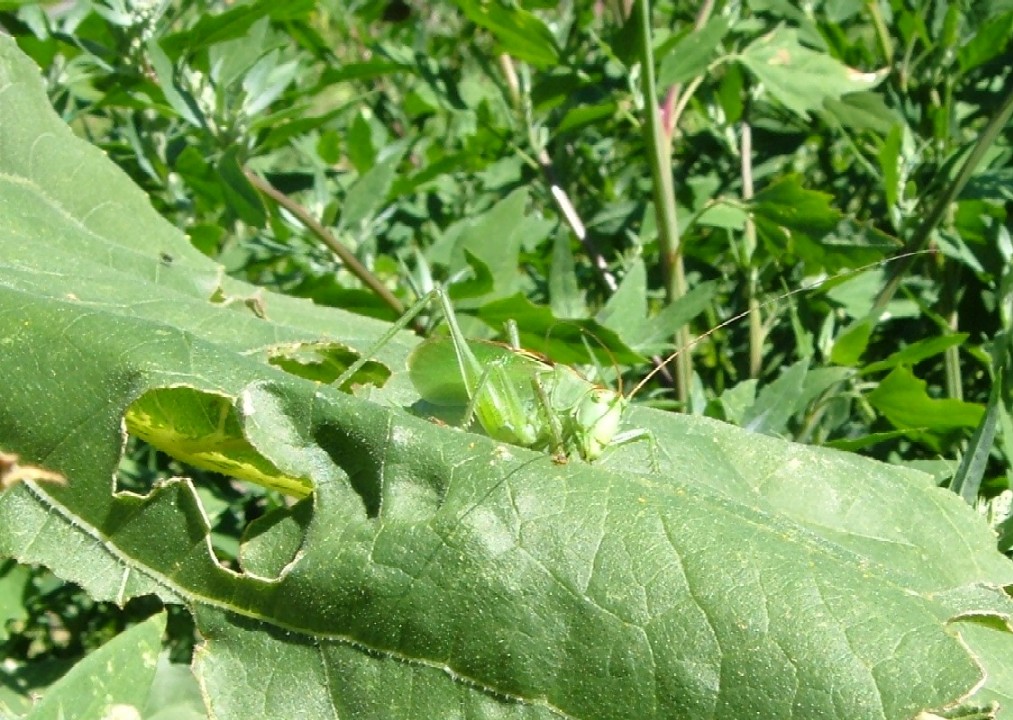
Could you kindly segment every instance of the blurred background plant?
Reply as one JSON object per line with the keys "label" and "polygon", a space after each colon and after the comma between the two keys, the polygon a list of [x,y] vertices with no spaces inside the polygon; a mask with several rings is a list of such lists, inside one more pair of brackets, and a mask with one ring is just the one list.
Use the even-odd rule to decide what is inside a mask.
{"label": "blurred background plant", "polygon": [[[846,0],[797,6],[769,0],[742,2],[485,2],[251,2],[82,0],[51,5],[0,1],[0,24],[43,69],[54,106],[75,131],[103,149],[149,194],[157,209],[229,273],[268,288],[391,320],[436,282],[449,282],[469,335],[497,337],[505,319],[517,319],[524,344],[612,384],[618,369],[628,388],[680,346],[683,354],[651,382],[640,399],[804,442],[830,445],[925,469],[988,512],[1006,550],[1011,429],[1007,386],[1011,313],[1010,142],[1012,5],[1007,1]],[[0,581],[13,602],[5,656],[24,660],[81,654],[152,608],[97,606],[44,574],[10,565]],[[202,499],[215,513],[215,548],[225,563],[236,555],[240,530],[279,499],[239,489],[225,477],[201,472]],[[124,461],[120,484],[192,472],[136,441]],[[192,631],[183,615],[169,627],[185,659]],[[570,321],[590,329],[590,343],[557,329]]]}

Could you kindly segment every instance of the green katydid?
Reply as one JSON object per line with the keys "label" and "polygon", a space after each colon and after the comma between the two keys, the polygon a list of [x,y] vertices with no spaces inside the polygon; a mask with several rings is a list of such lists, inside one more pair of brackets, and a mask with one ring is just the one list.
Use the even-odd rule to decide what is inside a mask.
{"label": "green katydid", "polygon": [[[657,444],[649,429],[619,430],[629,401],[647,382],[682,351],[678,350],[654,367],[627,395],[592,383],[565,365],[554,365],[529,352],[493,343],[468,342],[459,328],[450,300],[444,288],[438,287],[417,301],[377,342],[336,381],[340,388],[385,344],[419,314],[432,300],[438,300],[450,331],[449,338],[430,338],[415,348],[409,357],[409,376],[422,398],[433,405],[466,406],[464,426],[476,419],[490,438],[534,449],[548,450],[559,463],[576,454],[590,463],[600,457],[606,448],[640,440],[648,441],[656,464]],[[732,317],[694,339],[690,347],[713,333],[749,315],[751,308]],[[889,261],[928,251],[914,251],[859,268],[844,275],[854,274]],[[796,289],[761,305],[762,307],[823,284],[825,279],[815,285]]]}
{"label": "green katydid", "polygon": [[[619,433],[619,426],[628,401],[621,393],[593,384],[566,365],[553,364],[516,346],[512,348],[497,344],[468,342],[461,331],[446,293],[437,289],[436,295],[440,302],[450,331],[450,338],[431,338],[414,349],[408,360],[410,378],[423,399],[435,405],[458,405],[466,401],[465,422],[474,416],[488,435],[494,439],[535,449],[549,450],[559,461],[576,454],[588,462],[597,459],[608,445],[618,445],[642,439],[653,440],[647,431],[634,429]],[[465,381],[447,382],[447,360],[451,356],[456,362],[458,377]]]}
{"label": "green katydid", "polygon": [[475,417],[490,438],[534,449],[550,450],[557,460],[562,461],[575,454],[588,461],[597,459],[606,447],[642,439],[654,442],[647,430],[618,431],[628,400],[620,393],[591,383],[568,366],[551,364],[530,353],[492,343],[468,343],[459,327],[449,298],[442,288],[438,287],[418,301],[374,346],[336,381],[339,387],[356,372],[360,366],[433,300],[438,300],[450,331],[450,338],[432,338],[419,345],[409,357],[409,375],[423,399],[435,405],[452,406],[466,405],[465,426]]}

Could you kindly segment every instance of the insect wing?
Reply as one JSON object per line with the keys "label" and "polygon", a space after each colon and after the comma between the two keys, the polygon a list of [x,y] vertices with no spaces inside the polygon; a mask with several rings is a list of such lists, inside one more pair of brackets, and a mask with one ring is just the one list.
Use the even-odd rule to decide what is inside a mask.
{"label": "insect wing", "polygon": [[[456,353],[451,339],[447,337],[437,337],[424,341],[413,350],[408,359],[409,377],[423,400],[434,405],[465,407],[469,401],[469,396],[459,368]],[[483,367],[489,367],[493,364],[499,365],[505,378],[513,385],[518,397],[534,402],[531,379],[534,375],[552,370],[550,366],[540,360],[535,355],[521,351],[516,351],[499,343],[469,341],[469,346]]]}

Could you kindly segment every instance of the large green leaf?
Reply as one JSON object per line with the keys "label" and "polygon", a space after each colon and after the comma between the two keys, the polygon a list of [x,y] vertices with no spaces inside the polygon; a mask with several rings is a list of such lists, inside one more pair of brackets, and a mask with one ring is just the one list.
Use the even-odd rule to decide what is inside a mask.
{"label": "large green leaf", "polygon": [[[711,421],[634,408],[626,423],[652,430],[660,446],[656,472],[644,443],[611,450],[597,464],[569,463],[430,422],[403,409],[415,400],[402,363],[412,342],[400,336],[379,355],[392,378],[366,401],[271,359],[323,343],[362,351],[384,325],[233,282],[154,213],[143,194],[97,150],[74,138],[49,109],[34,65],[0,38],[0,438],[0,450],[67,477],[66,486],[21,482],[0,497],[0,554],[46,565],[100,599],[122,601],[148,592],[191,609],[203,638],[194,668],[216,718],[285,717],[900,718],[961,702],[1011,650],[1005,619],[1013,609],[1000,586],[1013,582],[1013,570],[973,511],[925,475],[846,454],[794,445]],[[155,405],[172,428],[200,428],[209,406],[222,416],[221,453],[254,453],[282,476],[305,480],[313,495],[251,527],[238,570],[221,566],[211,551],[206,515],[190,480],[167,480],[145,496],[114,490],[125,414],[144,393],[185,393]],[[1008,673],[996,672],[983,687],[984,699],[1010,696]],[[987,641],[965,643],[971,620],[991,623]],[[178,439],[165,443],[169,453],[190,446]]]}

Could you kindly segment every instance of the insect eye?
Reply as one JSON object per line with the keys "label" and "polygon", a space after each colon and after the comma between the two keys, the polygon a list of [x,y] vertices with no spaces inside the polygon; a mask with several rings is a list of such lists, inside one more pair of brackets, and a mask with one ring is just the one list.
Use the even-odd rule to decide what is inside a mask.
{"label": "insect eye", "polygon": [[592,401],[599,404],[610,404],[615,400],[617,396],[615,392],[608,389],[600,388],[592,391]]}

